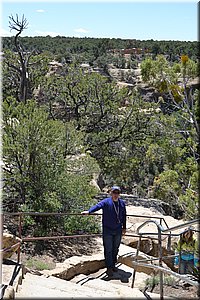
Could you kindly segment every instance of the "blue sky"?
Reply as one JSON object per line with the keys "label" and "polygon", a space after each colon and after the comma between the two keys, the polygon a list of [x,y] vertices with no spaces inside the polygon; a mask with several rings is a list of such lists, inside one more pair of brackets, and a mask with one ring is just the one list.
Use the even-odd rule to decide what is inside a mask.
{"label": "blue sky", "polygon": [[167,2],[161,1],[69,1],[65,0],[61,1],[31,1],[3,0],[1,3],[1,36],[15,35],[15,31],[10,32],[9,23],[9,16],[18,14],[20,19],[23,13],[28,22],[28,27],[22,36],[44,36],[48,35],[52,36],[85,37],[134,39],[145,40],[149,39],[158,40],[169,40],[192,41],[198,40],[198,32],[197,28],[198,22],[198,1],[169,1]]}

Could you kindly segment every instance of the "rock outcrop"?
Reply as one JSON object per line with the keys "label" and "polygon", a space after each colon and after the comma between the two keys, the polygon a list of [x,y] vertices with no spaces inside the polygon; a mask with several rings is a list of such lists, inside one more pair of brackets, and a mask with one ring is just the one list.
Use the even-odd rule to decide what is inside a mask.
{"label": "rock outcrop", "polygon": [[[183,216],[183,211],[181,208],[174,204],[169,204],[165,202],[158,199],[148,198],[140,198],[134,195],[122,194],[121,193],[121,198],[125,200],[127,206],[140,206],[145,208],[149,208],[155,211],[160,213],[164,216],[170,216],[176,219],[181,219]],[[100,201],[105,198],[109,196],[109,194],[107,193],[99,193],[98,197],[97,195],[96,197],[97,201]]]}
{"label": "rock outcrop", "polygon": [[11,257],[19,248],[22,241],[20,238],[12,234],[5,232],[3,232],[3,238],[2,249],[4,250],[3,253],[3,259],[7,259]]}

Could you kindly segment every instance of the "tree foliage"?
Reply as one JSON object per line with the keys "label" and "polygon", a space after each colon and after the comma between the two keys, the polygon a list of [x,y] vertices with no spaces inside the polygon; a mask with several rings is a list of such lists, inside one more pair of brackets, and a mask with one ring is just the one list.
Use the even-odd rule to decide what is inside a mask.
{"label": "tree foliage", "polygon": [[[4,195],[3,210],[20,211],[79,212],[89,207],[95,201],[94,196],[99,192],[90,182],[100,174],[103,179],[102,188],[115,184],[121,185],[123,192],[133,193],[140,197],[153,197],[182,207],[186,218],[196,217],[199,154],[198,149],[199,126],[198,111],[198,92],[191,82],[197,75],[197,63],[193,43],[142,41],[134,41],[134,46],[144,48],[140,55],[142,80],[155,91],[153,100],[146,100],[139,87],[127,88],[119,88],[109,73],[108,65],[126,68],[136,66],[139,62],[136,56],[132,56],[128,62],[121,54],[114,57],[109,50],[123,48],[127,45],[133,46],[132,42],[118,39],[74,39],[62,37],[50,38],[51,37],[20,38],[18,29],[24,22],[11,18],[11,25],[18,32],[15,38],[15,50],[10,43],[10,39],[3,39],[4,58],[3,63],[3,190]],[[86,230],[98,231],[94,220],[68,216],[57,222],[51,218],[47,221],[39,219],[40,226],[35,229],[36,234],[49,230],[54,231],[61,227],[64,232],[78,232],[82,226]],[[28,96],[24,98],[20,96],[22,75],[20,71],[24,62],[28,81]],[[89,62],[92,67],[100,67],[100,72],[84,71],[81,62]],[[26,217],[27,226],[36,224],[37,219]],[[134,83],[134,72],[131,68],[127,79]],[[57,69],[50,69],[50,64],[55,67],[57,63]],[[20,48],[23,43],[24,52]],[[59,59],[59,64],[53,60]]]}
{"label": "tree foliage", "polygon": [[[92,201],[92,197],[95,193],[95,189],[89,186],[89,182],[93,177],[93,173],[98,171],[98,166],[93,159],[88,157],[86,161],[78,161],[76,169],[69,159],[65,158],[64,154],[66,150],[66,132],[68,129],[63,122],[48,119],[48,114],[45,110],[37,106],[36,102],[31,100],[26,103],[18,103],[12,98],[8,98],[3,104],[3,157],[4,161],[3,170],[3,179],[4,183],[3,190],[4,194],[3,209],[9,211],[27,211],[50,212],[65,211],[72,212],[78,208],[78,203],[84,206]],[[71,140],[68,139],[68,148],[72,154],[76,154],[81,149],[80,140],[75,139],[72,131],[70,132]],[[88,167],[92,164],[95,168]],[[87,168],[83,167],[86,163]],[[28,222],[30,224],[30,217]],[[85,172],[81,171],[82,168]]]}
{"label": "tree foliage", "polygon": [[[188,217],[194,216],[198,205],[197,191],[198,185],[197,174],[199,162],[199,154],[198,150],[199,136],[198,103],[198,91],[192,87],[191,80],[197,77],[197,64],[189,59],[187,55],[181,55],[179,64],[170,65],[163,56],[158,56],[155,60],[149,59],[143,61],[141,66],[142,70],[142,75],[145,82],[149,82],[162,94],[162,101],[165,105],[163,111],[170,116],[170,128],[173,124],[170,140],[167,139],[163,142],[168,145],[168,151],[165,156],[167,159],[168,153],[173,152],[170,156],[170,160],[165,166],[165,170],[157,177],[155,177],[153,187],[154,191],[153,196],[165,199],[165,201],[174,200],[182,206]],[[170,141],[170,145],[167,143]]]}

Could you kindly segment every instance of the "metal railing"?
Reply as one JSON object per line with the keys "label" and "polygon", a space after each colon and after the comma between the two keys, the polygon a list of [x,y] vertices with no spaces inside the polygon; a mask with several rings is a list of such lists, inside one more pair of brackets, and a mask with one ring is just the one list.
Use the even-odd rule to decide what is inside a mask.
{"label": "metal railing", "polygon": [[[170,228],[163,217],[149,216],[143,215],[127,214],[127,217],[132,217],[147,218],[148,220],[141,224],[136,230],[137,234],[125,234],[125,236],[131,236],[138,237],[138,242],[137,246],[136,257],[133,262],[133,266],[139,265],[159,270],[160,278],[160,299],[163,300],[163,273],[170,273],[175,276],[179,277],[184,278],[184,280],[190,283],[192,282],[188,277],[169,270],[165,268],[163,268],[162,263],[164,257],[162,255],[162,235],[168,236],[169,244],[170,248],[171,236],[178,236],[181,234],[172,234],[171,232],[175,230],[180,229],[189,225],[199,223],[199,219],[193,220]],[[25,215],[34,216],[62,216],[79,215],[84,216],[80,213],[60,213],[38,212],[19,212],[15,213],[3,213],[3,217],[6,216],[18,216],[18,231],[21,242],[18,243],[7,248],[2,249],[1,252],[10,251],[13,247],[19,244],[17,261],[20,262],[21,243],[26,242],[41,240],[56,240],[72,238],[87,237],[94,237],[103,235],[101,234],[85,234],[49,236],[26,237],[22,237],[22,230],[23,218]],[[143,236],[147,236],[152,239],[157,239],[159,252],[158,258],[154,258],[159,260],[159,266],[149,264],[145,264],[144,261],[148,262],[148,259],[140,260],[136,260],[139,253],[141,241]],[[141,228],[150,223],[154,223],[157,228],[157,233],[153,232],[147,233],[149,232],[140,232]],[[131,287],[134,288],[134,283],[136,271],[133,267],[133,274]],[[102,216],[102,213],[91,213],[90,215]],[[158,238],[152,238],[152,235],[156,235]],[[162,224],[163,222],[166,227],[165,229]],[[159,223],[154,220],[159,219]],[[174,255],[169,256],[174,258]]]}
{"label": "metal railing", "polygon": [[[187,222],[170,228],[164,229],[161,224],[153,220],[148,220],[141,224],[137,229],[137,233],[139,237],[136,254],[136,258],[134,262],[132,264],[136,266],[139,265],[155,269],[157,268],[159,270],[160,278],[160,299],[162,300],[163,298],[163,273],[169,273],[184,280],[193,285],[199,285],[199,283],[192,280],[186,275],[182,275],[178,273],[169,270],[165,268],[163,268],[162,263],[163,259],[162,252],[162,233],[165,233],[170,232],[169,235],[170,239],[172,235],[178,235],[170,233],[175,230],[180,229],[192,224],[199,224],[200,219],[196,219]],[[155,224],[157,228],[158,242],[158,251],[159,249],[158,258],[159,262],[159,266],[147,264],[144,264],[141,260],[137,260],[137,259],[139,252],[142,236],[146,236],[153,233],[140,232],[140,230],[146,225],[150,223],[154,223]],[[134,283],[136,271],[137,270],[133,269],[132,286],[131,284],[132,289],[134,287]],[[170,257],[175,257],[175,255],[174,255]],[[147,261],[148,259],[144,260],[142,261]],[[180,261],[180,257],[179,258],[179,263]],[[180,256],[180,252],[179,255]]]}
{"label": "metal railing", "polygon": [[[19,238],[23,241],[20,243],[26,242],[28,242],[40,240],[56,240],[72,238],[86,237],[90,237],[101,236],[101,234],[81,234],[75,235],[51,236],[47,236],[27,237],[22,237],[22,231],[23,217],[26,216],[80,216],[84,216],[80,213],[65,213],[43,212],[18,212],[8,213],[6,212],[1,215],[3,215],[3,219],[4,221],[4,216],[18,216],[18,234]],[[161,225],[163,222],[167,228],[169,228],[164,218],[163,217],[140,215],[131,214],[127,214],[127,217],[137,217],[151,219],[158,219]],[[20,244],[18,250],[18,254],[17,261],[20,262],[21,244]],[[91,213],[90,215],[102,216],[102,213]],[[136,235],[127,235],[130,236],[138,236]],[[4,249],[2,249],[2,252],[4,252]]]}

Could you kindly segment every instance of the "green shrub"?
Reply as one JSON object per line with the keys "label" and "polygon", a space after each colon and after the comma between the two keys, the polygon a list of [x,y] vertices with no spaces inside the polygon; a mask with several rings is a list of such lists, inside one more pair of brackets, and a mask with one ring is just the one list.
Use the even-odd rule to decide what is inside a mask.
{"label": "green shrub", "polygon": [[27,260],[26,263],[25,263],[28,268],[41,271],[42,270],[46,269],[49,270],[54,268],[54,265],[53,264],[49,262],[45,262],[39,259],[35,258],[31,258]]}
{"label": "green shrub", "polygon": [[[161,276],[157,275],[155,276],[154,276],[150,278],[149,278],[145,281],[146,285],[147,286],[151,288],[160,283],[160,277]],[[173,286],[176,282],[176,278],[173,276],[168,275],[164,275],[163,278],[163,283],[164,285]]]}

